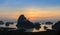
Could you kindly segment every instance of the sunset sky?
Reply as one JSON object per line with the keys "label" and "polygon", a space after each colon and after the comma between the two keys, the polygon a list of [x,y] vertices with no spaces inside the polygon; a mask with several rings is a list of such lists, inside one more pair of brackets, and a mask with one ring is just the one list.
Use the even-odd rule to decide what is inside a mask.
{"label": "sunset sky", "polygon": [[18,17],[22,14],[24,14],[26,18],[27,16],[27,19],[32,20],[38,21],[37,20],[39,21],[40,20],[60,20],[60,0],[0,0],[0,20],[2,18],[6,19],[4,18],[8,18],[11,19],[9,18],[14,19],[18,19]]}

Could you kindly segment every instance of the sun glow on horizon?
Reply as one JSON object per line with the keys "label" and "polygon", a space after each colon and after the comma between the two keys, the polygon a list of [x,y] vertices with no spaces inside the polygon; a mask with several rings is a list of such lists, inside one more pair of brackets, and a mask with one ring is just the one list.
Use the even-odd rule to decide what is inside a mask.
{"label": "sun glow on horizon", "polygon": [[40,19],[52,18],[55,18],[60,16],[59,12],[60,13],[60,12],[55,11],[53,10],[46,10],[36,9],[32,8],[34,9],[29,9],[23,10],[24,15],[31,20]]}
{"label": "sun glow on horizon", "polygon": [[47,9],[49,10],[45,9],[35,8],[25,8],[27,9],[22,9],[17,11],[19,12],[15,11],[11,13],[7,13],[2,15],[3,16],[7,17],[6,16],[10,18],[18,19],[21,14],[24,14],[25,15],[27,19],[34,20],[44,19],[49,18],[47,19],[51,18],[55,18],[60,17],[60,11],[59,13],[60,10],[56,10],[52,9],[54,10],[51,10]]}

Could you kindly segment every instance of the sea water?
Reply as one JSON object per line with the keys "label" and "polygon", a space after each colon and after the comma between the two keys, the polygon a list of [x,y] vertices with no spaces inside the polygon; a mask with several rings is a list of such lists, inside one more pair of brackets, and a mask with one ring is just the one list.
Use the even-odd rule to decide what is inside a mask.
{"label": "sea water", "polygon": [[[44,28],[45,25],[47,28],[48,29],[52,29],[52,25],[41,24],[40,26],[42,27],[38,30],[34,29],[36,28],[32,29],[26,29],[26,32],[35,32],[46,31]],[[17,28],[16,25],[18,23],[14,23],[14,24],[9,26],[9,28]],[[4,25],[6,24],[2,25],[0,25],[0,27],[8,27]]]}

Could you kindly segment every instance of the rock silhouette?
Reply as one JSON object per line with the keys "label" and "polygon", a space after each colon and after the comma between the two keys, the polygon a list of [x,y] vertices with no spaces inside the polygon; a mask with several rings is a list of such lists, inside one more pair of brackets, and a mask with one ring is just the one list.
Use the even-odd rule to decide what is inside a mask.
{"label": "rock silhouette", "polygon": [[44,29],[47,30],[47,27],[45,26],[44,25]]}
{"label": "rock silhouette", "polygon": [[8,21],[5,25],[5,26],[9,26],[9,25]]}
{"label": "rock silhouette", "polygon": [[3,25],[5,23],[2,21],[0,21],[0,25]]}
{"label": "rock silhouette", "polygon": [[39,30],[41,28],[39,22],[37,22],[33,25],[35,25],[35,29]]}
{"label": "rock silhouette", "polygon": [[44,23],[48,25],[54,24],[53,23],[49,21],[49,22]]}
{"label": "rock silhouette", "polygon": [[60,21],[59,21],[55,23],[52,27],[54,30],[60,30]]}
{"label": "rock silhouette", "polygon": [[16,27],[17,25],[17,28],[22,28],[27,29],[34,28],[34,24],[27,19],[26,18],[24,15],[20,15],[22,16],[19,16],[17,23]]}

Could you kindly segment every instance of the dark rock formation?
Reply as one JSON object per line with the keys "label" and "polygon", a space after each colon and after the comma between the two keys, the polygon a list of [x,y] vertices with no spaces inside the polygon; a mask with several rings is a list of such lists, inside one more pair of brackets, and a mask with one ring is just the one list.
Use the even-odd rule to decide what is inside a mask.
{"label": "dark rock formation", "polygon": [[9,26],[10,24],[14,24],[11,22],[6,22],[6,24],[4,25]]}
{"label": "dark rock formation", "polygon": [[9,26],[9,23],[6,23],[5,26]]}
{"label": "dark rock formation", "polygon": [[39,23],[37,22],[36,21],[34,28],[35,26],[35,29],[39,30],[41,28]]}
{"label": "dark rock formation", "polygon": [[2,21],[0,21],[0,25],[3,25],[5,23]]}
{"label": "dark rock formation", "polygon": [[47,27],[45,26],[44,25],[44,29],[47,30]]}
{"label": "dark rock formation", "polygon": [[50,25],[54,23],[51,22],[47,22],[44,24]]}
{"label": "dark rock formation", "polygon": [[57,22],[51,27],[56,30],[60,30],[60,21]]}
{"label": "dark rock formation", "polygon": [[6,24],[4,25],[9,26],[11,24],[15,24],[12,22],[6,22]]}
{"label": "dark rock formation", "polygon": [[17,28],[26,28],[24,29],[34,28],[34,24],[27,19],[26,18],[24,15],[20,15],[22,16],[19,16],[17,23],[16,27],[17,25]]}

